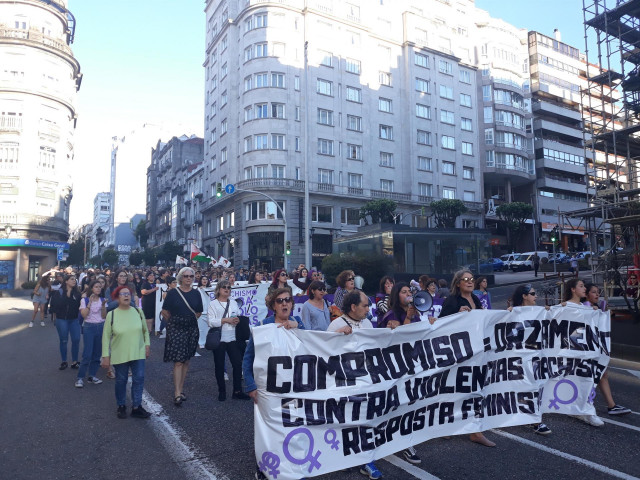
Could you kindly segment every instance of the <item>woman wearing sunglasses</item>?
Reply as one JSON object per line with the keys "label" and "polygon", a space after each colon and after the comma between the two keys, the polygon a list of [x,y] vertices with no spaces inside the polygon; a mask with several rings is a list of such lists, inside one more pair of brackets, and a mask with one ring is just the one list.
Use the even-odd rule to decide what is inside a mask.
{"label": "woman wearing sunglasses", "polygon": [[317,281],[312,281],[309,286],[308,291],[309,300],[304,303],[302,309],[302,319],[305,329],[309,330],[326,331],[330,323],[330,311],[327,302],[323,299],[326,294],[326,288],[323,282]]}
{"label": "woman wearing sunglasses", "polygon": [[[537,294],[535,290],[531,284],[525,284],[517,287],[512,295],[510,303],[511,305],[508,310],[512,311],[514,307],[529,307],[536,306]],[[551,431],[545,423],[539,423],[533,425],[534,432],[541,435],[546,435],[551,434]],[[548,305],[545,309],[549,310]]]}
{"label": "woman wearing sunglasses", "polygon": [[336,283],[339,285],[335,292],[334,299],[334,305],[338,307],[342,312],[343,306],[343,299],[346,294],[351,292],[355,290],[355,275],[354,271],[350,270],[345,270],[340,273],[336,278]]}
{"label": "woman wearing sunglasses", "polygon": [[208,304],[208,312],[207,319],[209,327],[221,327],[221,337],[219,347],[213,351],[215,370],[215,375],[218,388],[218,401],[226,401],[225,368],[225,359],[228,354],[232,368],[233,386],[233,399],[242,400],[249,400],[249,396],[242,392],[242,345],[236,339],[236,327],[239,322],[239,311],[237,303],[230,298],[231,290],[231,282],[227,280],[220,280],[217,285],[215,291],[216,299]]}
{"label": "woman wearing sunglasses", "polygon": [[[461,312],[469,312],[475,309],[482,309],[482,305],[479,299],[473,294],[474,286],[474,278],[472,273],[466,269],[456,272],[453,278],[451,288],[451,294],[444,302],[438,321],[442,321],[443,317]],[[482,432],[470,434],[470,441],[489,447],[495,447],[495,443],[486,438]]]}
{"label": "woman wearing sunglasses", "polygon": [[280,269],[274,273],[272,282],[268,289],[268,296],[278,289],[285,288],[290,288],[289,284],[287,283],[288,279],[288,275],[285,269]]}
{"label": "woman wearing sunglasses", "polygon": [[[297,328],[301,329],[305,328],[300,318],[291,316],[293,308],[293,298],[291,289],[287,288],[277,288],[265,298],[268,309],[275,312],[275,314],[264,319],[262,323],[264,325],[275,323],[278,328],[293,329]],[[259,400],[258,394],[253,372],[253,365],[255,358],[255,350],[252,331],[252,335],[249,340],[242,363],[242,368],[245,381],[245,391],[253,400],[257,404]],[[256,464],[256,471],[255,478],[259,480],[266,480],[267,478]]]}
{"label": "woman wearing sunglasses", "polygon": [[173,376],[174,384],[174,404],[179,407],[187,398],[183,392],[184,384],[190,360],[196,354],[199,337],[199,332],[197,320],[203,310],[203,304],[200,292],[192,287],[195,274],[193,269],[184,266],[179,272],[177,276],[178,287],[169,290],[163,303],[161,314],[167,323],[166,332],[167,330],[164,357],[164,362],[174,362]]}

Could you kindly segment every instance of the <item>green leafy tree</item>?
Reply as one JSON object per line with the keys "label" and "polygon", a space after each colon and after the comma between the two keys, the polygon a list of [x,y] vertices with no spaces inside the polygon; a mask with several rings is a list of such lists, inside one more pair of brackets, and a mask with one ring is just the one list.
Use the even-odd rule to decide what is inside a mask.
{"label": "green leafy tree", "polygon": [[167,262],[171,264],[174,262],[177,255],[184,255],[184,247],[175,241],[171,241],[163,244],[159,251],[157,255],[157,259],[163,261]]}
{"label": "green leafy tree", "polygon": [[89,261],[91,265],[98,266],[102,265],[102,258],[100,255],[96,255],[92,257],[91,258]]}
{"label": "green leafy tree", "polygon": [[391,257],[374,253],[369,253],[365,255],[343,255],[335,254],[329,255],[322,260],[322,270],[325,274],[327,280],[330,284],[335,285],[335,279],[339,273],[345,270],[353,270],[358,275],[363,277],[365,281],[363,287],[364,291],[370,294],[375,294],[379,284],[380,278],[386,274],[390,274],[393,268]]}
{"label": "green leafy tree", "polygon": [[133,252],[135,253],[131,253],[129,257],[129,261],[130,265],[141,265],[143,261],[143,254],[138,252]]}
{"label": "green leafy tree", "polygon": [[117,263],[119,257],[117,252],[113,249],[106,249],[103,253],[102,255],[102,259],[104,263],[108,264],[109,266],[114,267]]}
{"label": "green leafy tree", "polygon": [[146,220],[140,220],[134,231],[134,234],[136,239],[142,248],[146,248],[148,239],[148,233],[146,229],[147,224]]}
{"label": "green leafy tree", "polygon": [[68,257],[67,262],[70,265],[82,265],[84,262],[84,245],[85,237],[81,236],[72,243],[70,245]]}
{"label": "green leafy tree", "polygon": [[156,265],[157,260],[157,256],[155,251],[151,249],[147,249],[143,252],[142,256],[143,262],[144,260],[145,265],[150,266]]}
{"label": "green leafy tree", "polygon": [[398,204],[395,201],[387,199],[379,199],[375,200],[371,200],[361,207],[360,212],[360,218],[364,220],[367,225],[369,224],[369,219],[371,224],[382,223],[393,223],[393,217]]}
{"label": "green leafy tree", "polygon": [[468,210],[464,203],[458,199],[442,199],[431,203],[430,205],[436,224],[436,228],[455,228],[455,223],[457,218]]}
{"label": "green leafy tree", "polygon": [[527,220],[532,218],[533,208],[532,204],[521,202],[511,202],[500,205],[496,209],[496,213],[499,218],[504,221],[509,237],[509,241],[508,242],[511,247],[512,251],[516,251],[520,239],[523,232],[525,231],[526,221]]}

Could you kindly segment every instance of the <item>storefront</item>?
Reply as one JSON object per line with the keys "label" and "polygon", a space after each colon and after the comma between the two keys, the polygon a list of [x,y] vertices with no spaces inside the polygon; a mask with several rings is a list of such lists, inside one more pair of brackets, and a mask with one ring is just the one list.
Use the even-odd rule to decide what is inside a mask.
{"label": "storefront", "polygon": [[65,259],[70,245],[65,242],[48,241],[24,239],[8,239],[0,239],[0,290],[8,290],[21,288],[22,283],[29,281],[33,282],[37,280],[41,274],[56,266],[58,262]]}
{"label": "storefront", "polygon": [[248,234],[249,262],[249,267],[254,267],[265,271],[272,272],[283,267],[284,239],[283,232],[258,232]]}

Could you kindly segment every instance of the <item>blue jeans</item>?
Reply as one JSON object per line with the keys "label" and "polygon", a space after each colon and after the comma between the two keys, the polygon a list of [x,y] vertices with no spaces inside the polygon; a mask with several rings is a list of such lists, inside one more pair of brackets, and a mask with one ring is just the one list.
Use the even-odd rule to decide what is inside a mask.
{"label": "blue jeans", "polygon": [[118,406],[122,406],[126,405],[126,388],[129,370],[131,367],[132,377],[132,385],[131,389],[132,405],[135,409],[142,404],[142,396],[144,385],[144,380],[145,360],[141,359],[113,365],[116,377],[115,382],[115,393]]}
{"label": "blue jeans", "polygon": [[78,360],[79,346],[81,334],[81,328],[77,318],[69,319],[56,318],[55,325],[59,336],[60,344],[60,351],[62,362],[66,362],[67,360],[68,340],[69,336],[71,337],[72,347],[71,346],[72,361],[77,362]]}
{"label": "blue jeans", "polygon": [[99,369],[102,350],[102,339],[104,323],[92,323],[84,322],[82,327],[83,333],[83,349],[82,360],[78,375],[78,379],[82,379],[87,375],[87,370],[90,377],[94,377]]}

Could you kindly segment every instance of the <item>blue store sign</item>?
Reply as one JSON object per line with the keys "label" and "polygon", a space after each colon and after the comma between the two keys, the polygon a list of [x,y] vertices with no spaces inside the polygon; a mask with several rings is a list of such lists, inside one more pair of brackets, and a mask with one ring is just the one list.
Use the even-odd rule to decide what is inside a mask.
{"label": "blue store sign", "polygon": [[53,249],[57,250],[61,248],[64,250],[69,250],[69,244],[65,242],[45,241],[40,240],[22,239],[0,239],[0,247],[13,247],[34,248],[38,248]]}

